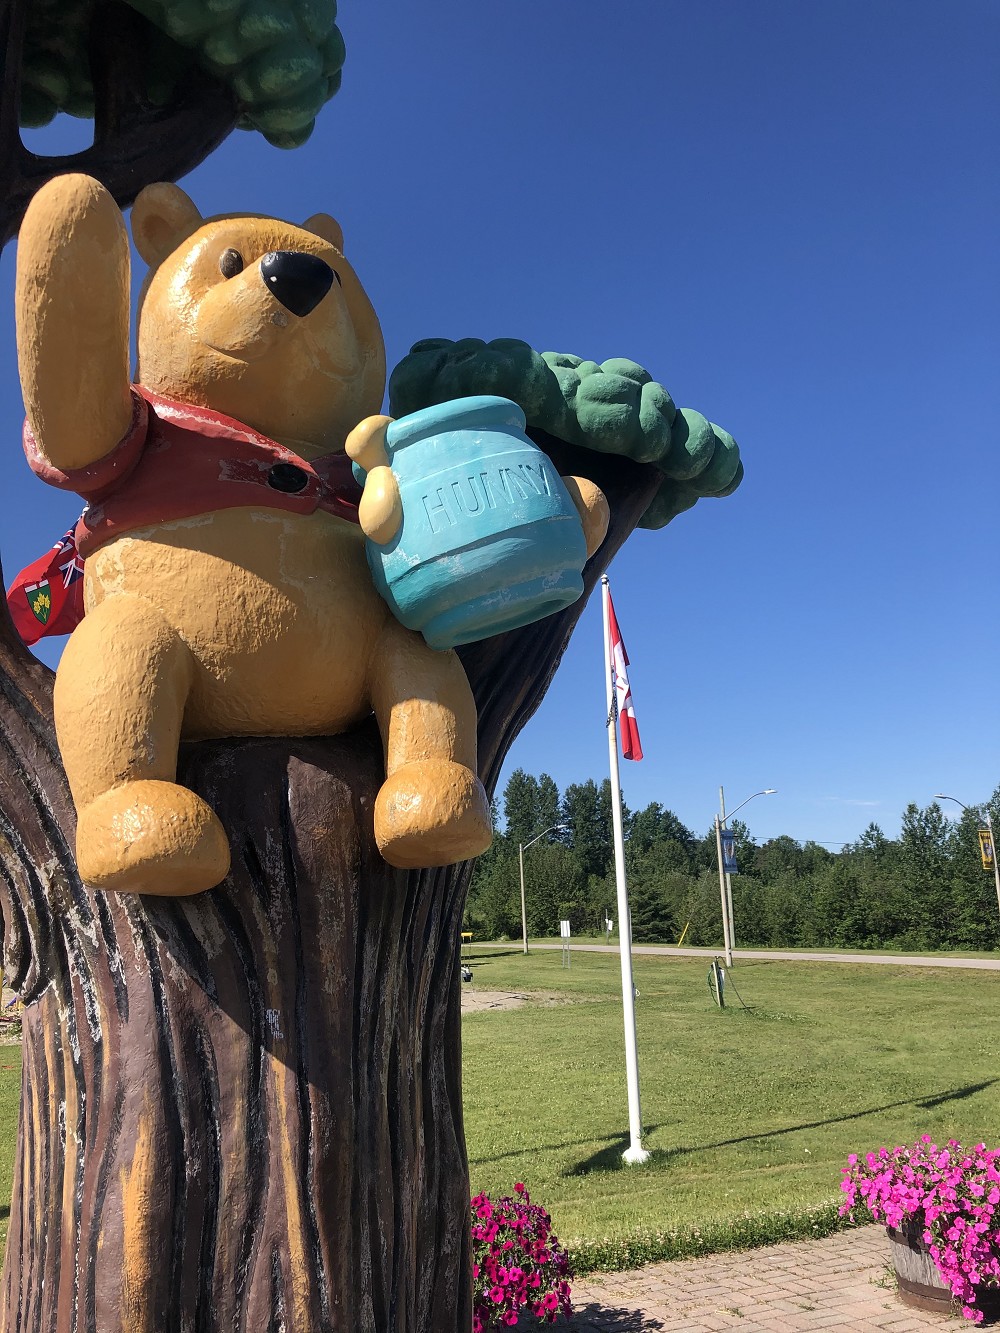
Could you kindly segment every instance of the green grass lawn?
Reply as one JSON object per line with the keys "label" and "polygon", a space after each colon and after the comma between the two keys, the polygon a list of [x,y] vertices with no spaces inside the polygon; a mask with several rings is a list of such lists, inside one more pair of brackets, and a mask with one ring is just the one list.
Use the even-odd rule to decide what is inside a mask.
{"label": "green grass lawn", "polygon": [[[624,1167],[619,1157],[628,1140],[619,959],[613,954],[574,953],[567,971],[556,951],[523,955],[517,944],[477,951],[473,986],[559,994],[562,1003],[467,1015],[463,1022],[466,1128],[473,1187],[496,1194],[520,1179],[551,1212],[558,1234],[580,1251],[599,1249],[604,1237],[702,1232],[720,1247],[733,1235],[754,1239],[757,1234],[745,1216],[771,1215],[759,1238],[771,1239],[775,1214],[802,1215],[835,1198],[847,1153],[914,1139],[920,1134],[996,1142],[1000,1118],[1000,976],[996,973],[828,964],[739,962],[733,976],[746,1004],[719,1011],[710,998],[702,959],[636,957],[637,1017],[643,1120],[653,1159],[646,1167]],[[670,1243],[653,1244],[651,1252],[672,1252]]]}
{"label": "green grass lawn", "polygon": [[[473,987],[557,996],[556,1003],[531,1003],[523,1009],[467,1015],[463,1021],[463,1067],[467,1137],[473,1189],[506,1194],[519,1179],[552,1212],[556,1231],[575,1250],[579,1267],[628,1265],[649,1258],[829,1229],[841,1171],[849,1152],[915,1139],[920,1133],[996,1143],[1000,1126],[1000,973],[828,964],[739,962],[733,976],[749,1012],[729,993],[732,1006],[720,1012],[709,997],[704,960],[639,956],[634,959],[643,1116],[652,1161],[646,1167],[626,1168],[619,1157],[628,1140],[619,960],[615,954],[573,953],[570,970],[562,969],[559,952],[522,954],[517,944],[476,950]],[[0,1047],[0,1198],[10,1199],[21,1066],[19,1047]],[[0,1248],[7,1237],[8,1210],[0,1206]]]}
{"label": "green grass lawn", "polygon": [[21,1073],[21,1049],[19,1045],[2,1045],[0,1049],[0,1201],[0,1259],[2,1259],[8,1232],[20,1095]]}

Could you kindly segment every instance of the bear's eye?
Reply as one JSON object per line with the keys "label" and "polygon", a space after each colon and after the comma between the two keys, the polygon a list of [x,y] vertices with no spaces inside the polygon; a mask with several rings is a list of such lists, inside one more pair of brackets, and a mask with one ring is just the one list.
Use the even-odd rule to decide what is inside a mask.
{"label": "bear's eye", "polygon": [[219,261],[219,268],[224,278],[229,279],[241,273],[244,268],[244,260],[239,251],[233,248],[228,248],[222,254]]}

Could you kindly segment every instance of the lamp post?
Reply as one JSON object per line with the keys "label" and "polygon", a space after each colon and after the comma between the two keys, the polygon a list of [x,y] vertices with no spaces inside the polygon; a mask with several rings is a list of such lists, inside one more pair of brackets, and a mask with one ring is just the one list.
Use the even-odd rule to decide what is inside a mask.
{"label": "lamp post", "polygon": [[731,881],[731,875],[725,871],[722,847],[722,832],[726,827],[727,818],[733,815],[758,796],[776,794],[776,789],[764,789],[748,797],[727,815],[725,804],[723,786],[719,785],[720,815],[715,817],[715,826],[724,940],[724,947],[727,967],[731,967],[733,962],[734,935]]}
{"label": "lamp post", "polygon": [[943,794],[935,794],[934,800],[950,800],[959,805],[964,810],[968,811],[972,810],[981,811],[990,836],[990,843],[992,851],[992,858],[998,905],[1000,911],[1000,864],[998,860],[992,820],[988,806],[969,807],[955,797]]}
{"label": "lamp post", "polygon": [[569,827],[564,824],[556,824],[545,829],[523,844],[519,844],[519,861],[523,951],[524,955],[529,953],[527,936],[525,886],[523,853],[536,842],[550,832],[558,830],[563,831]]}

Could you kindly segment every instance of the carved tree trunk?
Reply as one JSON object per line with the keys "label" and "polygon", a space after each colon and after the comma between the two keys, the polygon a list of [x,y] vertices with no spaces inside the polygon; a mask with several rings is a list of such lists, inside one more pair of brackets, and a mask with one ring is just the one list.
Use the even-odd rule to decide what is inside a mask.
{"label": "carved tree trunk", "polygon": [[[471,1326],[467,1164],[462,1121],[459,931],[471,866],[404,873],[385,865],[374,846],[371,811],[383,772],[380,740],[373,721],[339,738],[204,743],[185,748],[180,777],[213,804],[232,838],[233,869],[223,886],[198,897],[178,900],[108,895],[81,885],[73,861],[74,815],[51,724],[51,674],[20,646],[8,621],[0,629],[0,884],[7,980],[25,998],[22,1106],[0,1321],[1,1333],[279,1333],[465,1333]],[[479,707],[481,774],[491,792],[513,738],[541,700],[582,607],[581,602],[558,617],[462,651]],[[561,468],[594,477],[612,502],[612,531],[586,573],[588,592],[649,501],[660,477],[652,470],[536,436]]]}
{"label": "carved tree trunk", "polygon": [[81,152],[59,156],[39,156],[23,147],[19,127],[22,52],[29,0],[0,0],[0,59],[4,63],[0,91],[0,246],[15,235],[32,196],[48,179],[66,172],[84,172],[101,180],[122,207],[131,203],[142,188],[155,181],[173,180],[196,167],[236,126],[238,110],[231,92],[207,74],[194,70],[171,105],[152,105],[143,92],[140,54],[147,48],[150,24],[121,0],[97,0],[90,32],[90,63],[95,96],[95,129],[93,146]]}

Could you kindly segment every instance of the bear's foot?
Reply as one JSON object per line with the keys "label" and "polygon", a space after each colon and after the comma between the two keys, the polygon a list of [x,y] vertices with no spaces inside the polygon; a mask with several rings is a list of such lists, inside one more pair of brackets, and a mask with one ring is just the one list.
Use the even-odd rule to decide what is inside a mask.
{"label": "bear's foot", "polygon": [[187,788],[165,781],[141,780],[128,783],[100,795],[79,812],[77,832],[77,861],[82,880],[93,887],[120,892],[184,897],[202,892],[223,881],[231,865],[229,843],[220,821],[207,803]]}
{"label": "bear's foot", "polygon": [[403,870],[448,865],[477,856],[488,849],[493,839],[489,805],[483,785],[475,774],[463,765],[448,760],[427,760],[404,765],[387,778],[377,797],[374,814],[375,837],[381,854],[388,863]]}

